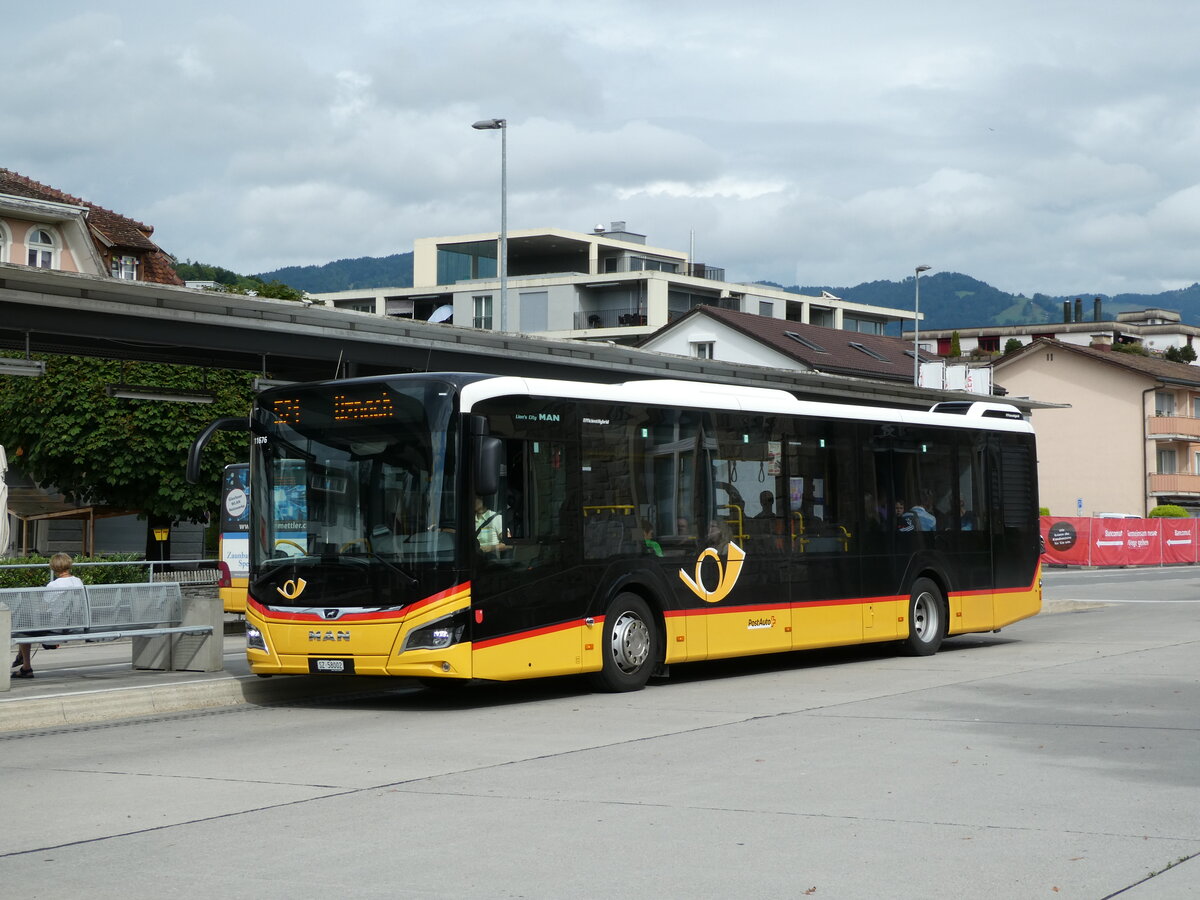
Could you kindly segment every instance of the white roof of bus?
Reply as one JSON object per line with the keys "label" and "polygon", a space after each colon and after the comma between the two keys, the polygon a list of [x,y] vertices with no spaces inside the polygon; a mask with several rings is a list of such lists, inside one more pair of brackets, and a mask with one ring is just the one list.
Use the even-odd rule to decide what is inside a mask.
{"label": "white roof of bus", "polygon": [[750,388],[680,380],[640,380],[614,384],[602,384],[509,376],[499,376],[465,384],[461,390],[462,410],[469,413],[481,400],[516,395],[673,407],[682,407],[833,418],[873,420],[918,425],[922,424],[987,430],[1032,433],[1032,425],[1023,419],[980,417],[985,408],[1020,413],[1015,406],[985,401],[972,404],[972,413],[965,414],[908,410],[800,400],[782,389]]}

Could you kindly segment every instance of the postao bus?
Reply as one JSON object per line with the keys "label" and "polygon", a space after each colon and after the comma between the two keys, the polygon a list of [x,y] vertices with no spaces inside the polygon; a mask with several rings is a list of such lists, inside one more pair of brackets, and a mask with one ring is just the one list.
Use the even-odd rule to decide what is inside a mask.
{"label": "postao bus", "polygon": [[326,673],[504,680],[587,672],[606,690],[635,690],[674,663],[870,642],[896,642],[911,655],[933,654],[947,635],[992,631],[1038,613],[1041,604],[1034,434],[1015,406],[984,402],[939,404],[928,412],[804,401],[786,392],[664,380],[601,384],[466,374],[417,374],[290,386],[259,394],[251,416],[250,541],[247,655],[255,674]]}

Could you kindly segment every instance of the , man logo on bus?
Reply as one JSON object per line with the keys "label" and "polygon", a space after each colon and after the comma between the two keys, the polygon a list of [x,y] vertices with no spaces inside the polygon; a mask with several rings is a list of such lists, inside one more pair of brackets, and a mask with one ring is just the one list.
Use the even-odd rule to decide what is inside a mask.
{"label": ", man logo on bus", "polygon": [[306,588],[307,584],[303,577],[295,580],[289,580],[281,587],[276,588],[277,592],[286,599],[293,600],[300,596]]}
{"label": ", man logo on bus", "polygon": [[[735,543],[731,541],[727,544],[727,563],[723,565],[717,550],[713,548],[706,548],[698,557],[695,569],[695,579],[689,577],[684,570],[679,569],[679,576],[686,586],[701,599],[709,603],[716,603],[724,599],[733,589],[740,575],[746,553]],[[701,573],[703,562],[706,557],[715,560],[718,572],[718,584],[711,592],[704,585]]]}

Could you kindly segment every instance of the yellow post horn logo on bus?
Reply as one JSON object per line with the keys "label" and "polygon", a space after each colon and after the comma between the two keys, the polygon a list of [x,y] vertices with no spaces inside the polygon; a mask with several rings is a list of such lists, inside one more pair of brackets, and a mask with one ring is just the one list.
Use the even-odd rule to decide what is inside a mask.
{"label": "yellow post horn logo on bus", "polygon": [[[731,541],[727,545],[727,563],[723,565],[717,550],[713,548],[706,548],[698,557],[695,569],[695,579],[689,577],[684,570],[679,569],[679,576],[686,586],[701,599],[709,603],[716,603],[724,599],[733,589],[739,577],[746,553],[737,545]],[[706,557],[711,557],[716,563],[719,577],[717,587],[711,591],[705,588],[701,575],[702,564]]]}
{"label": "yellow post horn logo on bus", "polygon": [[294,600],[302,594],[306,587],[306,581],[302,578],[294,580],[290,580],[285,583],[283,587],[277,587],[276,590],[280,595],[289,600]]}

